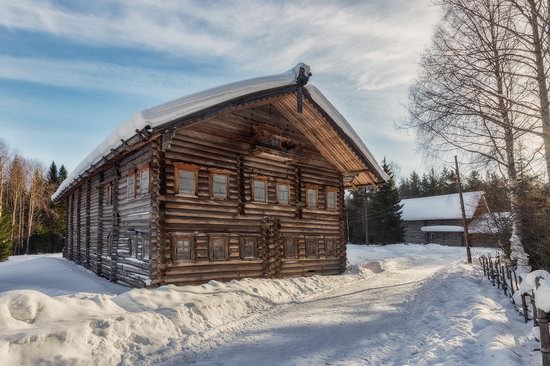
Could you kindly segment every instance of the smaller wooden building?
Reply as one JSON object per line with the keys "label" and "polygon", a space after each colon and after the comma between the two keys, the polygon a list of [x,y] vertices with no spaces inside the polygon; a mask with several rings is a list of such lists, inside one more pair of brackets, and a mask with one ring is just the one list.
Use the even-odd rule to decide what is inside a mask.
{"label": "smaller wooden building", "polygon": [[[455,246],[460,246],[464,245],[462,216],[461,212],[459,194],[448,194],[444,195],[405,199],[402,200],[403,208],[402,210],[405,229],[405,241],[408,243],[434,243]],[[468,224],[471,224],[473,219],[478,219],[484,214],[490,212],[489,208],[485,200],[484,192],[480,191],[473,192],[464,192],[465,211]],[[471,245],[482,244],[476,240],[473,240]],[[492,239],[485,237],[484,244]],[[495,245],[498,238],[492,238],[494,242]]]}
{"label": "smaller wooden building", "polygon": [[108,136],[67,178],[52,197],[55,202],[65,201],[68,207],[67,230],[64,256],[113,281],[137,287],[162,285],[199,283],[211,280],[228,280],[245,277],[281,277],[342,273],[346,266],[346,226],[344,222],[344,192],[345,188],[379,184],[388,178],[365,145],[342,116],[317,88],[307,83],[311,74],[307,65],[300,64],[286,73],[242,81],[195,94],[137,113]]}

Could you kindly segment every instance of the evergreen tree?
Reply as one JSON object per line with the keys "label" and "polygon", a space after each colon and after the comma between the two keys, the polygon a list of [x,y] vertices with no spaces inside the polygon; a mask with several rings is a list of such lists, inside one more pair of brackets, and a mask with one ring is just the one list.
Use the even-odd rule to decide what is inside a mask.
{"label": "evergreen tree", "polygon": [[65,169],[64,165],[61,165],[60,169],[59,167],[58,178],[58,182],[59,184],[64,181],[67,177],[68,174],[66,168]]}
{"label": "evergreen tree", "polygon": [[406,176],[405,178],[401,178],[399,185],[399,192],[401,197],[404,198],[412,198],[410,185],[409,180]]}
{"label": "evergreen tree", "polygon": [[369,225],[369,236],[372,243],[386,244],[404,242],[404,228],[401,213],[402,206],[398,188],[397,188],[393,174],[385,158],[382,165],[384,170],[390,177],[388,181],[380,185],[374,192],[370,200]]}
{"label": "evergreen tree", "polygon": [[466,179],[465,188],[466,191],[478,191],[483,190],[483,183],[481,179],[480,178],[480,174],[476,170],[472,170]]}
{"label": "evergreen tree", "polygon": [[12,247],[10,238],[11,230],[11,223],[8,215],[0,216],[0,262],[5,261],[11,255],[12,251]]}
{"label": "evergreen tree", "polygon": [[419,175],[414,171],[413,171],[410,176],[409,178],[410,196],[412,198],[421,196],[421,184]]}
{"label": "evergreen tree", "polygon": [[59,183],[59,179],[57,167],[54,161],[52,161],[47,174],[47,180],[49,184],[57,184]]}

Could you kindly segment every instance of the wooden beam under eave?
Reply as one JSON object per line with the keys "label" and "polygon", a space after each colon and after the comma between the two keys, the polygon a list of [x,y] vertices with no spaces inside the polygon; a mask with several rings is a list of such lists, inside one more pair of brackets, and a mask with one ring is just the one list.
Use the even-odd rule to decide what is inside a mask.
{"label": "wooden beam under eave", "polygon": [[[368,169],[357,155],[352,150],[350,146],[346,144],[338,133],[323,116],[312,106],[306,100],[302,114],[296,113],[293,97],[284,96],[273,102],[274,107],[278,109],[289,121],[313,143],[322,155],[334,165],[337,169],[343,173],[347,173],[353,171],[364,171]],[[358,180],[365,185],[376,184],[376,181],[370,171]]]}

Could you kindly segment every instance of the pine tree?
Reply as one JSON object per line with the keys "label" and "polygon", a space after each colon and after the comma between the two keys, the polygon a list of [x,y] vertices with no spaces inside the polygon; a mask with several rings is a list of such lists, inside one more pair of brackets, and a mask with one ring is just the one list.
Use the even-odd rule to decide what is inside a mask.
{"label": "pine tree", "polygon": [[61,165],[60,169],[59,167],[58,178],[58,182],[59,184],[64,181],[67,177],[68,174],[66,168],[65,169],[64,165]]}
{"label": "pine tree", "polygon": [[404,228],[401,213],[402,206],[398,188],[397,188],[393,174],[385,158],[382,165],[385,172],[389,175],[390,179],[386,182],[380,185],[376,191],[372,195],[370,200],[369,231],[372,243],[386,244],[404,242]]}
{"label": "pine tree", "polygon": [[472,170],[466,180],[465,189],[467,191],[478,191],[483,190],[483,183],[481,179],[480,178],[480,174],[476,170]]}
{"label": "pine tree", "polygon": [[11,234],[11,224],[9,216],[5,215],[0,217],[0,262],[4,261],[8,259],[12,252],[12,247],[10,238]]}
{"label": "pine tree", "polygon": [[59,179],[57,167],[54,161],[52,161],[47,174],[47,179],[49,184],[55,184],[59,183]]}

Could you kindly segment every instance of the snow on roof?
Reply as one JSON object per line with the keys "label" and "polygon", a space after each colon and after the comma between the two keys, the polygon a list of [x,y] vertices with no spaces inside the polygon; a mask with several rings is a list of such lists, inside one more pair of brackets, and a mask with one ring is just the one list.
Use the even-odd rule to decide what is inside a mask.
{"label": "snow on roof", "polygon": [[[55,200],[81,175],[92,166],[97,164],[114,149],[122,146],[122,140],[126,141],[136,135],[136,130],[142,130],[148,126],[154,129],[174,120],[239,97],[271,89],[287,86],[296,85],[296,80],[302,67],[308,74],[311,68],[303,63],[298,63],[295,67],[283,73],[236,82],[198,92],[134,114],[130,119],[123,123],[90,153],[69,175],[61,184],[51,198]],[[327,113],[342,130],[356,145],[360,151],[372,165],[380,177],[385,180],[390,179],[378,164],[369,150],[347,121],[319,90],[309,83],[305,87],[314,101]]]}
{"label": "snow on roof", "polygon": [[[449,194],[444,195],[407,199],[403,199],[400,204],[403,204],[402,215],[404,221],[431,220],[460,219],[462,218],[461,212],[459,194]],[[463,192],[466,217],[471,220],[478,206],[480,201],[484,194],[482,191],[476,191],[472,192]]]}
{"label": "snow on roof", "polygon": [[510,212],[495,212],[493,213],[485,213],[473,219],[469,225],[468,228],[469,233],[476,234],[497,234],[504,223],[510,219]]}
{"label": "snow on roof", "polygon": [[463,232],[464,230],[465,229],[461,226],[447,225],[435,225],[431,226],[425,226],[421,228],[422,233],[423,232]]}

